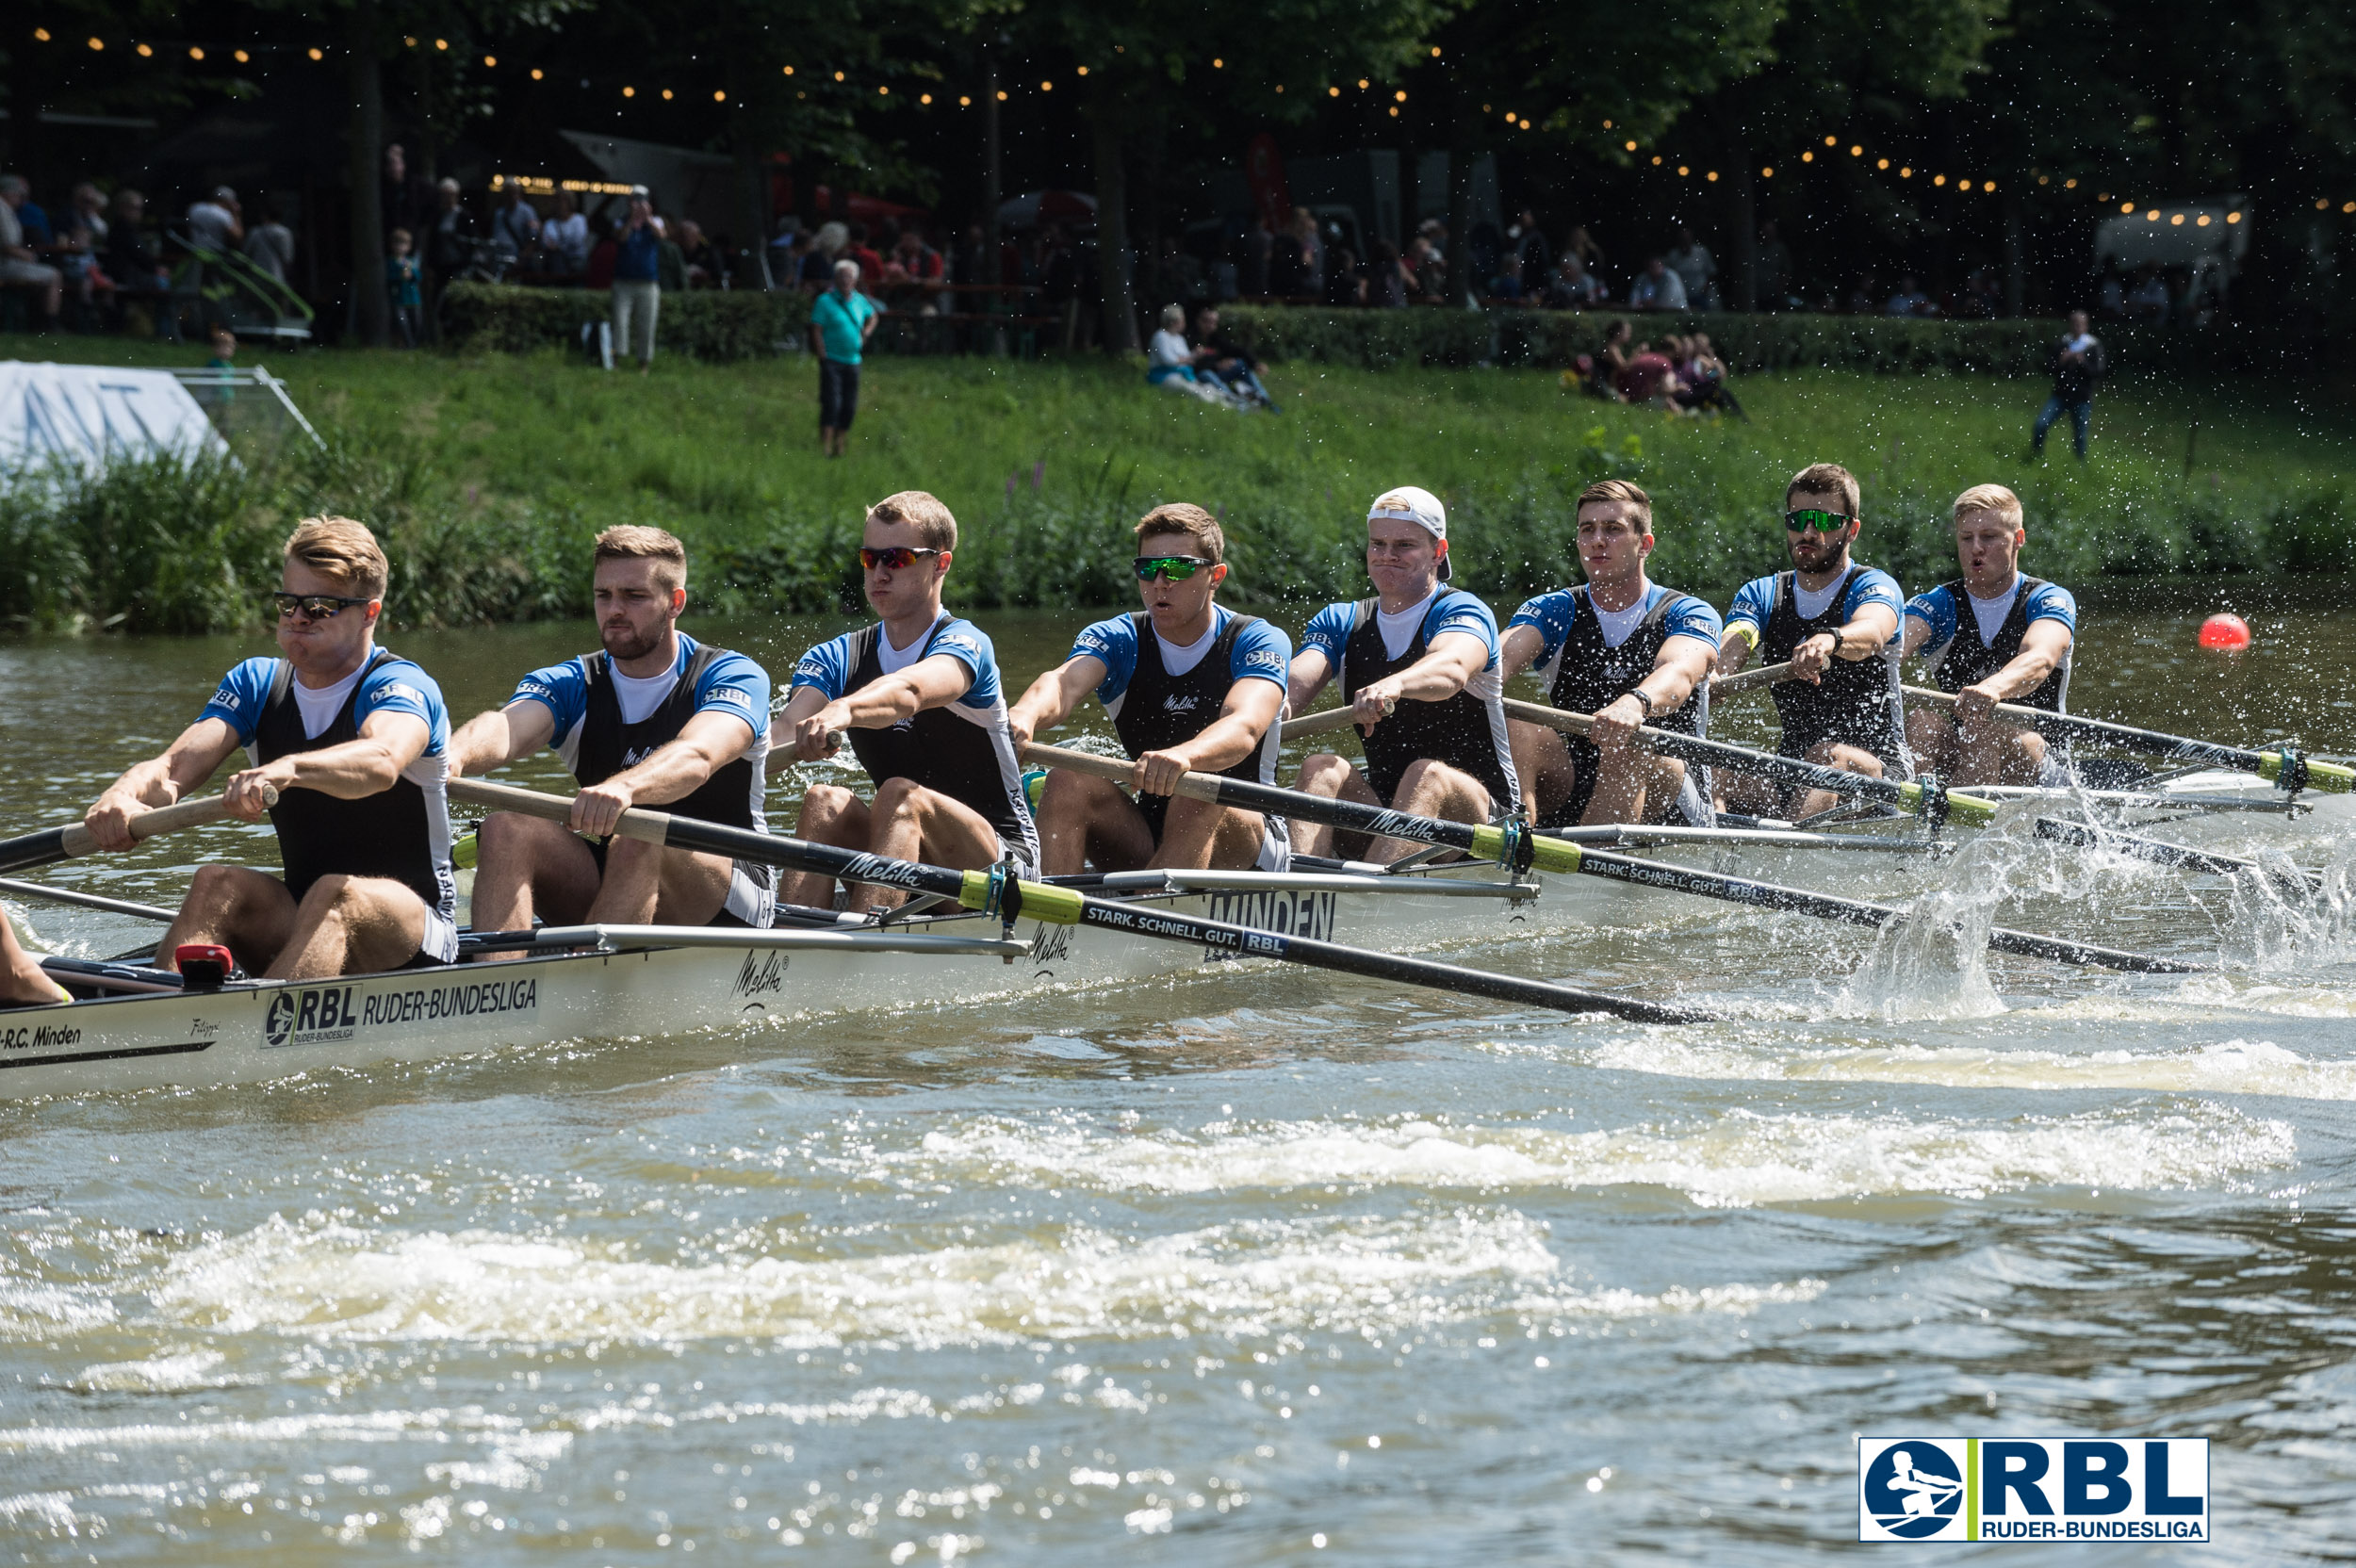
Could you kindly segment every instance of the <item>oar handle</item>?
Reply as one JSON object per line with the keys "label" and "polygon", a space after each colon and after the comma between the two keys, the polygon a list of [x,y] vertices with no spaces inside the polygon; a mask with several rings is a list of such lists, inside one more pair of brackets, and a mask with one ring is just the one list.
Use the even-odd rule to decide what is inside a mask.
{"label": "oar handle", "polygon": [[1280,730],[1280,738],[1284,742],[1330,733],[1353,727],[1355,723],[1355,710],[1352,707],[1345,706],[1300,716],[1284,722]]}
{"label": "oar handle", "polygon": [[[2286,771],[2298,775],[2297,787],[2337,794],[2356,789],[2356,768],[2299,757],[2282,748],[2265,752],[2003,702],[1992,705],[1992,714],[2003,721],[2062,738],[2074,737],[2136,751],[2241,771],[2290,787],[2283,777]],[[1901,691],[1907,699],[1951,709],[1958,702],[1955,694],[1906,685]]]}
{"label": "oar handle", "polygon": [[[1125,785],[1133,784],[1136,777],[1136,762],[1035,742],[1023,746],[1023,760],[1042,766],[1069,771]],[[1214,776],[1192,771],[1185,773],[1173,793],[1211,804],[1219,804],[1220,780]]]}
{"label": "oar handle", "polygon": [[[764,771],[772,775],[782,772],[795,764],[799,760],[791,746],[777,745],[773,732],[772,744],[766,756]],[[830,746],[838,749],[848,743],[848,732],[844,730],[831,730],[827,737]]]}
{"label": "oar handle", "polygon": [[[520,787],[484,780],[460,777],[447,781],[446,792],[450,800],[564,824],[570,821],[573,800]],[[661,845],[667,841],[672,819],[669,814],[629,807],[620,813],[614,835]]]}
{"label": "oar handle", "polygon": [[1793,670],[1792,662],[1788,662],[1761,666],[1726,676],[1713,678],[1710,682],[1710,693],[1714,697],[1779,682],[1791,678]]}

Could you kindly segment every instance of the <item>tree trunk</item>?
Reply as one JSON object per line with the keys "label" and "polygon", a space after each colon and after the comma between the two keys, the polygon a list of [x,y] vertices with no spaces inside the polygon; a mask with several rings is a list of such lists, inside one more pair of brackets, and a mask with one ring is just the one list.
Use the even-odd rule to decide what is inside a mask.
{"label": "tree trunk", "polygon": [[[1004,284],[999,210],[1003,198],[1003,157],[997,47],[986,41],[982,48],[984,124],[983,154],[984,251],[978,281],[992,285]],[[984,349],[994,357],[1006,354],[1008,344],[1004,323],[993,321]],[[993,318],[1011,313],[1005,295],[984,295],[981,308]]]}
{"label": "tree trunk", "polygon": [[383,133],[383,105],[375,0],[358,0],[351,14],[349,36],[348,93],[351,105],[348,125],[351,191],[352,284],[355,323],[363,344],[383,347],[389,337],[389,301],[382,271],[386,252],[380,188]]}
{"label": "tree trunk", "polygon": [[1134,299],[1134,270],[1127,225],[1125,152],[1113,89],[1098,88],[1091,105],[1097,211],[1097,242],[1103,306],[1103,345],[1107,353],[1125,355],[1140,351]]}
{"label": "tree trunk", "polygon": [[2007,180],[2004,210],[2004,241],[2005,267],[2004,313],[2007,318],[2019,318],[2023,314],[2025,264],[2021,199],[2020,193],[2012,188],[2013,182]]}
{"label": "tree trunk", "polygon": [[1750,148],[1742,145],[1734,150],[1732,205],[1735,230],[1730,278],[1729,303],[1734,310],[1748,313],[1758,309],[1758,230],[1756,172]]}
{"label": "tree trunk", "polygon": [[1488,281],[1472,277],[1469,234],[1472,223],[1472,174],[1478,154],[1465,116],[1460,114],[1454,144],[1448,151],[1448,186],[1446,276],[1450,295],[1457,303],[1476,304],[1478,292]]}
{"label": "tree trunk", "polygon": [[1418,226],[1420,200],[1417,167],[1420,155],[1412,128],[1402,123],[1399,183],[1399,224],[1398,234],[1393,237],[1402,256],[1406,253]]}

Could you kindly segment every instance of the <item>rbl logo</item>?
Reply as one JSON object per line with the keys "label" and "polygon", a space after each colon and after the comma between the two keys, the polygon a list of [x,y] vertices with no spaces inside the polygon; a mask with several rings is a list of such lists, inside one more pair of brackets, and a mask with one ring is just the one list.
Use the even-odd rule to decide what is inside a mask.
{"label": "rbl logo", "polygon": [[2209,1542],[2208,1442],[2203,1439],[1867,1438],[1858,1443],[1860,1541],[2142,1541]]}

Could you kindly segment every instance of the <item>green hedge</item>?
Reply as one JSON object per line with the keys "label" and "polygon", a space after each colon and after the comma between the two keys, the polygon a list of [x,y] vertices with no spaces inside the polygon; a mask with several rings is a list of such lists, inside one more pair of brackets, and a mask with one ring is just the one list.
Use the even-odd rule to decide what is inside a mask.
{"label": "green hedge", "polygon": [[[553,346],[570,349],[579,343],[581,325],[610,318],[610,296],[594,290],[459,282],[450,285],[442,306],[446,346],[459,351],[524,352]],[[800,290],[751,291],[697,290],[664,293],[658,315],[658,351],[701,360],[723,361],[764,357],[779,351],[779,344],[800,340],[809,320],[809,300]]]}
{"label": "green hedge", "polygon": [[[1639,339],[1706,331],[1731,370],[1742,373],[1799,367],[1851,368],[1888,372],[1959,371],[2020,374],[2039,372],[2063,322],[2038,318],[1961,321],[1798,314],[1667,313],[1658,314],[1424,307],[1400,310],[1333,309],[1273,305],[1222,306],[1222,325],[1255,353],[1269,360],[1307,360],[1384,368],[1405,366],[1464,366],[1481,363],[1566,368],[1581,354],[1600,353],[1605,332],[1615,319],[1629,319]],[[2155,348],[2148,332],[2111,326],[2102,334],[2115,360],[2142,360]]]}

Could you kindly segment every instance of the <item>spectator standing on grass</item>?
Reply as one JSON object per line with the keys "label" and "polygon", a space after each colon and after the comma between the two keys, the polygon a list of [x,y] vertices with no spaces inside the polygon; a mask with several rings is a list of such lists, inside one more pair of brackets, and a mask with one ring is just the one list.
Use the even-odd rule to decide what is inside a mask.
{"label": "spectator standing on grass", "polygon": [[275,202],[265,201],[261,207],[262,221],[248,229],[242,253],[256,268],[282,285],[286,284],[294,254],[295,243],[292,232],[281,220],[281,216]]}
{"label": "spectator standing on grass", "polygon": [[1780,240],[1775,222],[1769,220],[1761,225],[1755,263],[1756,292],[1758,308],[1772,311],[1787,309],[1792,281],[1792,253],[1788,245]]}
{"label": "spectator standing on grass", "polygon": [[22,287],[38,292],[42,302],[44,323],[52,331],[57,327],[62,302],[63,279],[58,268],[37,261],[19,213],[29,202],[29,186],[21,176],[0,174],[0,286]]}
{"label": "spectator standing on grass", "polygon": [[245,236],[240,204],[234,189],[223,185],[215,188],[210,195],[191,204],[185,219],[188,234],[198,246],[217,253],[226,253],[237,252]]}
{"label": "spectator standing on grass", "polygon": [[401,347],[415,349],[419,345],[422,293],[419,264],[413,252],[413,237],[407,229],[397,228],[388,236],[389,253],[384,271],[391,309],[393,335]]}
{"label": "spectator standing on grass", "polygon": [[831,457],[844,456],[847,435],[856,413],[864,347],[872,336],[881,314],[880,306],[859,289],[859,264],[846,255],[835,263],[831,288],[818,296],[811,306],[810,330],[812,347],[819,359],[822,453]]}
{"label": "spectator standing on grass", "polygon": [[1585,270],[1577,254],[1566,251],[1560,258],[1546,287],[1546,302],[1557,309],[1583,309],[1601,302],[1605,297],[1598,279]]}
{"label": "spectator standing on grass", "polygon": [[1513,244],[1516,262],[1513,271],[1518,286],[1518,297],[1532,300],[1543,299],[1548,285],[1552,267],[1551,251],[1533,210],[1525,206],[1509,236]]}
{"label": "spectator standing on grass", "polygon": [[614,224],[601,214],[590,220],[591,243],[583,276],[586,286],[592,290],[611,290],[618,251]]}
{"label": "spectator standing on grass", "polygon": [[119,295],[152,296],[169,288],[169,278],[162,266],[156,242],[145,228],[143,196],[138,189],[125,186],[117,190],[110,210],[104,264],[107,276],[115,283]]}
{"label": "spectator standing on grass", "polygon": [[614,347],[617,356],[629,356],[634,329],[643,344],[638,355],[642,373],[651,370],[661,294],[660,277],[663,239],[655,220],[647,191],[642,187],[633,188],[626,217],[614,237],[614,256],[610,295]]}
{"label": "spectator standing on grass", "polygon": [[560,191],[556,197],[556,213],[540,226],[541,250],[549,271],[565,277],[579,276],[586,270],[590,250],[590,233],[587,219],[580,212],[578,200],[571,191]]}
{"label": "spectator standing on grass", "polygon": [[1387,239],[1378,238],[1373,242],[1361,293],[1361,302],[1369,307],[1388,309],[1405,307],[1415,286],[1396,248]]}
{"label": "spectator standing on grass", "polygon": [[2107,368],[2106,353],[2101,342],[2090,334],[2087,313],[2081,309],[2070,313],[2066,331],[2049,357],[2048,368],[2053,377],[2053,389],[2033,428],[2033,454],[2041,457],[2047,433],[2066,410],[2071,419],[2076,455],[2083,463],[2087,457],[2092,395]]}
{"label": "spectator standing on grass", "polygon": [[520,186],[511,182],[504,185],[490,224],[490,243],[514,266],[532,254],[541,240],[543,225],[536,212],[525,200]]}
{"label": "spectator standing on grass", "polygon": [[683,220],[679,226],[679,243],[684,264],[686,286],[691,288],[716,288],[725,286],[727,276],[726,265],[720,251],[694,220]]}
{"label": "spectator standing on grass", "polygon": [[1713,255],[1695,237],[1689,226],[1678,229],[1679,246],[1665,257],[1667,267],[1678,276],[1688,302],[1695,310],[1715,308],[1714,282],[1718,270]]}
{"label": "spectator standing on grass", "polygon": [[1630,286],[1628,302],[1629,308],[1649,311],[1680,311],[1689,308],[1689,298],[1679,274],[1669,269],[1664,257],[1655,255],[1647,262],[1645,270]]}
{"label": "spectator standing on grass", "polygon": [[106,200],[94,186],[87,183],[75,187],[58,238],[61,251],[58,260],[66,286],[85,308],[90,304],[101,278],[100,257],[106,247],[109,228],[105,216]]}
{"label": "spectator standing on grass", "polygon": [[384,153],[380,180],[380,202],[383,226],[388,235],[393,228],[407,228],[415,235],[431,222],[435,204],[422,179],[409,172],[402,144],[388,143]]}

